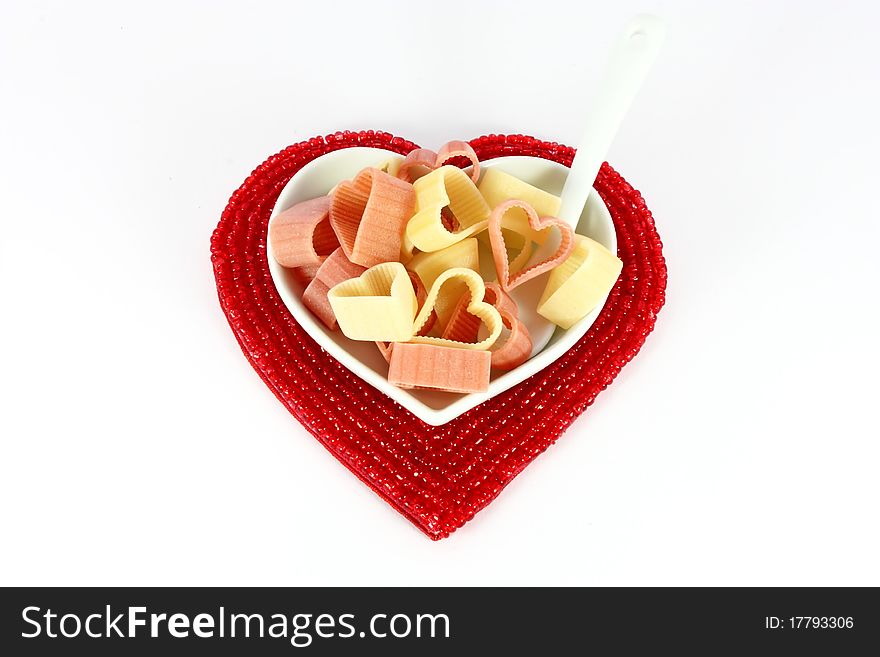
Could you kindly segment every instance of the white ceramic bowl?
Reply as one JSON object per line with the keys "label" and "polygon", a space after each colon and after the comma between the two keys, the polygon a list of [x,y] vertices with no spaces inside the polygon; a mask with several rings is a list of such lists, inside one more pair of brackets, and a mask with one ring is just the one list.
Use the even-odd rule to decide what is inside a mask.
{"label": "white ceramic bowl", "polygon": [[[549,273],[540,276],[514,290],[520,309],[520,317],[536,338],[536,353],[523,364],[509,372],[494,372],[487,393],[462,394],[423,390],[404,390],[387,382],[387,364],[373,342],[353,342],[339,332],[331,332],[302,304],[301,297],[305,286],[294,277],[291,271],[279,265],[266,248],[271,276],[283,301],[293,316],[324,350],[354,373],[430,425],[441,425],[542,370],[561,356],[584,335],[601,311],[605,301],[586,317],[568,330],[547,331],[547,321],[536,314],[535,308]],[[273,211],[272,218],[296,203],[324,195],[341,180],[350,179],[366,166],[376,166],[399,155],[382,149],[355,147],[332,152],[313,160],[296,173],[281,192]],[[557,163],[531,156],[508,156],[480,162],[483,168],[496,167],[546,191],[559,195],[569,169]],[[611,217],[599,194],[593,193],[578,223],[577,232],[595,240],[616,254],[616,235]],[[481,251],[481,260],[487,280],[494,280],[494,269],[489,251]]]}

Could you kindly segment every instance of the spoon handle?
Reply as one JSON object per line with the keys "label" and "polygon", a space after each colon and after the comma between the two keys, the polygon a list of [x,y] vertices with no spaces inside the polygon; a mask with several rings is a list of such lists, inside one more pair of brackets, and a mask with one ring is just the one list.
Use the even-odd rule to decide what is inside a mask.
{"label": "spoon handle", "polygon": [[612,48],[604,76],[597,89],[581,140],[562,191],[560,217],[576,228],[599,170],[623,119],[657,55],[665,35],[665,23],[658,17],[647,14],[640,14],[631,19]]}

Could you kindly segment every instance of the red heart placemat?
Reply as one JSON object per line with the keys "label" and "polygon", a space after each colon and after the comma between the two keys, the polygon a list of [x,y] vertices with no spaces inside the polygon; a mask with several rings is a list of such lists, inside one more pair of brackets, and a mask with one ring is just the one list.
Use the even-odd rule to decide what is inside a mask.
{"label": "red heart placemat", "polygon": [[[281,189],[302,166],[326,152],[353,146],[381,147],[404,154],[417,147],[414,143],[387,133],[346,131],[294,144],[263,162],[232,196],[211,239],[211,251],[220,302],[242,350],[262,379],[297,420],[351,471],[434,540],[446,537],[491,502],[510,481],[558,438],[639,351],[664,302],[667,277],[661,242],[650,213],[640,194],[606,163],[594,184],[612,214],[618,237],[618,254],[625,265],[603,311],[586,335],[559,360],[525,381],[440,427],[427,425],[326,354],[295,321],[280,299],[269,273],[266,250],[267,223]],[[506,155],[531,155],[570,165],[574,149],[520,135],[487,135],[470,142],[481,160]]]}

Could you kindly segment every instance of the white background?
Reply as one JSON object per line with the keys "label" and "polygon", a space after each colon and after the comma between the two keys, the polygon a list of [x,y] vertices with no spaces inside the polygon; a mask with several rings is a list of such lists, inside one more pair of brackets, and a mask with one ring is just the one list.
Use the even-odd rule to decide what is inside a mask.
{"label": "white background", "polygon": [[[0,404],[0,584],[414,584],[763,584],[880,585],[878,510],[878,255],[878,11],[872,2],[449,2],[29,3],[4,1],[0,13]],[[385,129],[427,146],[491,132],[521,132],[573,144],[612,37],[630,15],[644,9],[661,13],[670,23],[667,44],[608,158],[645,196],[656,217],[669,267],[668,302],[643,351],[560,441],[519,476],[488,509],[446,541],[431,542],[351,475],[284,410],[242,356],[217,302],[209,252],[209,237],[230,194],[262,159],[295,141],[341,129]]]}

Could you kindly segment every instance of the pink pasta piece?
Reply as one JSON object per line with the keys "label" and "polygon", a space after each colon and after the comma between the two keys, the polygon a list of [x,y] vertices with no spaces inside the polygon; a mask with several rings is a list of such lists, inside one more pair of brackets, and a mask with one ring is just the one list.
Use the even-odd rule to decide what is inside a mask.
{"label": "pink pasta piece", "polygon": [[409,389],[432,389],[463,393],[483,392],[488,389],[492,354],[488,351],[456,348],[428,344],[408,343],[396,343],[391,353],[388,378],[389,382],[398,387]]}
{"label": "pink pasta piece", "polygon": [[484,284],[486,289],[484,296],[484,300],[497,308],[500,312],[505,310],[513,316],[518,317],[518,308],[516,303],[501,287],[497,282],[488,282]]}
{"label": "pink pasta piece", "polygon": [[301,202],[282,212],[271,221],[269,228],[269,242],[273,257],[283,266],[289,268],[319,266],[328,255],[338,247],[339,243],[329,223],[329,215],[331,200],[329,195]]}
{"label": "pink pasta piece", "polygon": [[478,341],[478,335],[482,320],[478,317],[467,312],[467,308],[470,302],[470,292],[465,292],[455,307],[441,335],[442,338],[463,343],[474,343]]}
{"label": "pink pasta piece", "polygon": [[511,370],[524,362],[531,356],[532,344],[529,332],[524,323],[506,309],[498,309],[505,325],[510,331],[506,339],[497,346],[493,345],[491,368],[502,370]]}
{"label": "pink pasta piece", "polygon": [[453,140],[442,146],[438,152],[434,168],[438,168],[456,157],[463,157],[469,160],[472,164],[471,178],[475,184],[478,182],[480,174],[480,167],[479,160],[475,152],[467,141]]}
{"label": "pink pasta piece", "polygon": [[353,263],[367,267],[387,262],[399,261],[406,224],[413,215],[416,197],[412,185],[374,168],[365,168],[351,181],[342,181],[333,192],[329,215],[329,221],[347,258]]}
{"label": "pink pasta piece", "polygon": [[325,260],[317,271],[314,278],[305,289],[302,299],[305,306],[314,314],[331,330],[336,330],[338,326],[336,319],[328,299],[328,290],[339,283],[362,275],[367,269],[351,262],[346,257],[342,248],[338,248]]}
{"label": "pink pasta piece", "polygon": [[415,149],[408,154],[401,163],[397,173],[397,177],[407,182],[411,183],[426,173],[436,168],[437,153],[429,149],[419,148],[421,149]]}
{"label": "pink pasta piece", "polygon": [[432,170],[441,167],[450,160],[457,158],[467,158],[473,165],[471,177],[475,184],[479,181],[480,167],[479,160],[475,152],[468,142],[459,140],[453,140],[443,145],[438,152],[423,148],[411,151],[403,160],[397,173],[398,178],[411,183]]}
{"label": "pink pasta piece", "polygon": [[[527,203],[513,199],[498,205],[489,216],[488,232],[499,283],[506,292],[529,280],[556,267],[568,258],[574,248],[574,232],[571,226],[562,220],[554,217],[539,218],[532,206]],[[550,257],[534,265],[525,268],[511,275],[507,252],[501,228],[503,215],[510,209],[515,207],[523,209],[527,214],[530,228],[538,232],[555,226],[559,231],[561,236],[560,244],[556,252]]]}
{"label": "pink pasta piece", "polygon": [[[510,331],[506,339],[492,346],[491,368],[502,370],[509,370],[521,364],[531,356],[532,344],[529,332],[525,324],[518,319],[518,308],[512,298],[504,292],[496,282],[486,283],[486,289],[483,300],[496,307],[506,328]],[[442,335],[443,338],[465,343],[474,342],[478,339],[480,320],[466,311],[471,296],[465,293],[456,306]]]}
{"label": "pink pasta piece", "polygon": [[420,277],[415,272],[407,270],[407,272],[412,283],[416,297],[419,310],[425,301],[427,296],[427,291]]}
{"label": "pink pasta piece", "polygon": [[[314,279],[321,265],[310,265],[301,267],[293,268],[292,272],[295,278],[299,281],[307,284]],[[327,259],[325,257],[322,262]]]}
{"label": "pink pasta piece", "polygon": [[[442,333],[443,338],[465,343],[476,342],[481,322],[479,318],[466,311],[470,301],[470,292],[465,292],[456,304]],[[504,310],[513,317],[518,317],[518,309],[516,304],[510,296],[495,282],[486,282],[483,301],[496,307],[500,312]]]}
{"label": "pink pasta piece", "polygon": [[376,344],[379,351],[387,363],[390,363],[391,357],[395,343],[393,342],[381,342],[377,341]]}

